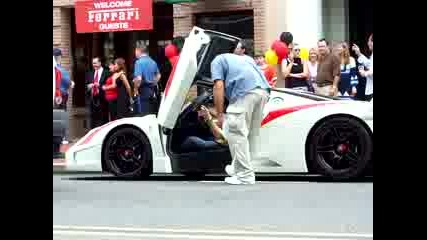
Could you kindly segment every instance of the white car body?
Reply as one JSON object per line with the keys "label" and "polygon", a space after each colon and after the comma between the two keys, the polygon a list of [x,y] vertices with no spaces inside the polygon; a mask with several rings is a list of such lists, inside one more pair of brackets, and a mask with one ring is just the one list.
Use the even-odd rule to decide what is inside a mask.
{"label": "white car body", "polygon": [[[373,114],[372,103],[349,100],[337,100],[332,98],[319,96],[306,92],[301,92],[288,89],[273,89],[268,102],[264,110],[264,118],[259,138],[256,142],[256,156],[252,156],[255,171],[259,173],[308,173],[308,168],[306,158],[307,139],[314,126],[321,120],[331,116],[337,115],[350,117],[359,121],[373,134]],[[173,129],[180,115],[185,109],[184,104],[186,96],[200,66],[197,62],[196,55],[202,44],[210,42],[209,34],[205,34],[205,30],[195,27],[186,40],[170,87],[166,92],[160,107],[158,116],[152,115],[119,119],[92,130],[69,149],[66,153],[66,169],[82,171],[109,171],[102,162],[104,144],[109,135],[117,129],[130,126],[140,130],[147,138],[151,147],[152,159],[152,173],[174,173],[173,166],[174,160],[167,148],[167,137],[160,129]],[[222,33],[223,37],[231,37]]]}

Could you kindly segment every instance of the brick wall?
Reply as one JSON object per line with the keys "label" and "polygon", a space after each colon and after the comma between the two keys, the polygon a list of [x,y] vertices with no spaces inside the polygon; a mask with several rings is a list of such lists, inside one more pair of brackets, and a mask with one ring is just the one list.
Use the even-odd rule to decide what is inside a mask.
{"label": "brick wall", "polygon": [[254,10],[254,47],[256,51],[264,51],[267,45],[265,37],[265,5],[265,0],[199,0],[198,2],[187,4],[174,4],[174,36],[183,35],[188,34],[195,22],[194,14],[208,12],[230,11],[247,10]]}

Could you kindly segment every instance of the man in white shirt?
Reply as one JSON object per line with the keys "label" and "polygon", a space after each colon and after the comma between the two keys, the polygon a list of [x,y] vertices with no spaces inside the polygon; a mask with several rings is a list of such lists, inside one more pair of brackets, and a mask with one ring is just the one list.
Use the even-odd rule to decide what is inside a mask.
{"label": "man in white shirt", "polygon": [[86,77],[86,104],[89,109],[89,117],[90,129],[92,129],[102,125],[108,122],[108,106],[107,102],[105,98],[105,92],[101,89],[109,75],[108,69],[103,68],[99,57],[95,57],[92,61],[93,70],[89,71]]}

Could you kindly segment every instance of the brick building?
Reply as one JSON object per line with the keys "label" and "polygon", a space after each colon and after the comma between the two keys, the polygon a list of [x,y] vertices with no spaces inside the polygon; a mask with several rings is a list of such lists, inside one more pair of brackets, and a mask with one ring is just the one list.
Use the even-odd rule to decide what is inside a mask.
{"label": "brick building", "polygon": [[224,32],[246,39],[253,43],[254,52],[264,52],[281,31],[291,31],[294,35],[294,41],[305,47],[315,46],[318,37],[325,37],[331,40],[348,40],[361,39],[358,44],[363,45],[366,32],[372,31],[372,18],[372,8],[366,8],[366,1],[332,0],[198,0],[192,3],[172,4],[167,4],[162,0],[153,0],[154,29],[161,29],[161,31],[142,31],[114,33],[98,33],[76,34],[74,19],[74,0],[53,0],[53,46],[63,49],[63,65],[71,70],[76,86],[70,97],[69,106],[71,119],[70,128],[71,137],[80,137],[83,133],[83,126],[84,110],[82,94],[84,90],[84,84],[75,74],[80,56],[89,59],[94,56],[105,56],[110,45],[122,47],[115,49],[115,56],[125,56],[128,62],[132,62],[133,44],[137,41],[146,41],[149,45],[151,55],[156,55],[161,47],[175,36],[185,36],[194,25]]}

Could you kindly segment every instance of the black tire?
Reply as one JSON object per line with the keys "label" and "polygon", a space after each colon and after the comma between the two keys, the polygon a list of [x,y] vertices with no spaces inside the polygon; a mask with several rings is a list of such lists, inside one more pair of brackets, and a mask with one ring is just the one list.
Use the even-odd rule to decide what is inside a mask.
{"label": "black tire", "polygon": [[146,177],[152,174],[152,152],[150,144],[144,133],[137,129],[130,127],[118,129],[109,136],[104,145],[103,152],[103,157],[107,170],[108,171],[116,176],[122,177],[137,178]]}
{"label": "black tire", "polygon": [[350,179],[358,177],[362,174],[369,164],[373,149],[373,141],[367,129],[358,121],[350,117],[333,117],[320,123],[313,132],[308,142],[308,157],[309,165],[311,165],[316,173],[331,177],[338,180]]}

